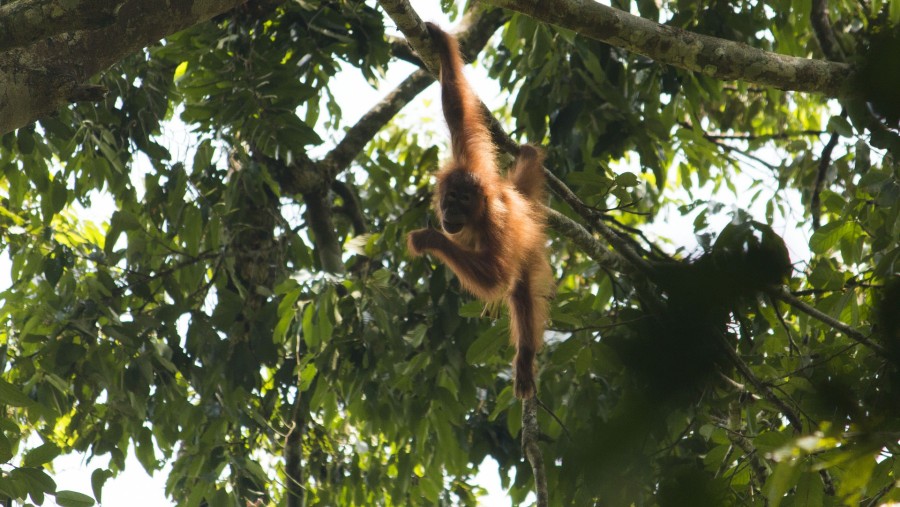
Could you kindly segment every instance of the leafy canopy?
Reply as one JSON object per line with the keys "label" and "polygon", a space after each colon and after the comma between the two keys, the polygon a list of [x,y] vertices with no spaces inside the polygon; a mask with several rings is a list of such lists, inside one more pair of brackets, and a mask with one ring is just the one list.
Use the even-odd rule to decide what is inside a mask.
{"label": "leafy canopy", "polygon": [[[310,1],[250,4],[150,46],[95,77],[109,92],[101,102],[75,104],[0,139],[0,238],[11,282],[1,295],[0,495],[41,504],[49,494],[64,506],[91,505],[131,452],[150,473],[171,462],[166,493],[180,505],[293,505],[298,494],[310,505],[474,505],[481,490],[471,478],[486,457],[496,460],[512,501],[522,502],[532,487],[532,473],[520,452],[521,406],[511,395],[507,317],[486,315],[441,264],[409,259],[404,250],[406,231],[427,224],[430,176],[445,151],[439,124],[418,122],[419,107],[402,112],[413,128],[372,124],[348,168],[308,154],[352,137],[341,117],[347,103],[332,92],[341,73],[360,73],[376,87],[404,50],[386,28],[398,25],[370,1]],[[558,286],[540,365],[540,398],[567,426],[539,413],[552,505],[871,505],[898,499],[895,453],[900,432],[898,359],[900,151],[890,109],[755,86],[684,71],[519,14],[492,18],[494,36],[477,59],[509,100],[496,113],[515,138],[545,145],[548,169],[573,191],[581,207],[552,198],[549,206],[586,228],[601,253],[624,254],[599,231],[608,226],[642,259],[669,267],[668,278],[651,280],[596,253],[563,227],[552,228],[550,251]],[[674,26],[792,56],[823,58],[809,21],[810,1],[649,1],[613,5]],[[862,61],[873,35],[890,33],[899,3],[840,1],[826,6],[838,41],[851,61]],[[792,237],[791,297],[819,314],[758,291],[753,264],[736,268],[731,256],[783,245],[776,233]],[[110,465],[93,471],[90,496],[55,489],[52,462],[69,451],[110,457]],[[678,216],[691,223],[700,247],[685,250],[665,222]],[[116,208],[108,219],[80,211],[104,198]],[[706,279],[680,260],[702,258],[716,276]],[[754,290],[723,290],[740,281]]]}

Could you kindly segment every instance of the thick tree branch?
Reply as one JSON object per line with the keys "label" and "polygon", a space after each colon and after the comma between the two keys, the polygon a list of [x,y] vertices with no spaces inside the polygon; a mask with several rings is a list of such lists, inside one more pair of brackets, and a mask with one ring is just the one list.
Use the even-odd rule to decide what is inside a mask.
{"label": "thick tree branch", "polygon": [[545,211],[549,225],[563,236],[571,240],[584,252],[601,266],[619,272],[630,271],[631,267],[615,252],[608,249],[606,245],[599,241],[586,229],[581,225],[549,207],[545,207]]}
{"label": "thick tree branch", "polygon": [[426,29],[423,21],[411,6],[408,0],[378,0],[379,4],[394,22],[407,39],[407,43],[413,48],[427,69],[432,75],[437,76],[440,66],[436,50]]}
{"label": "thick tree branch", "polygon": [[793,57],[764,51],[744,44],[699,34],[660,24],[590,0],[488,0],[492,4],[526,14],[538,20],[573,30],[582,35],[649,57],[657,62],[704,74],[721,80],[734,80],[787,90],[820,93],[829,96],[843,96],[852,93],[852,67],[842,63]]}
{"label": "thick tree branch", "polygon": [[26,46],[36,41],[64,33],[99,28],[112,24],[115,20],[116,12],[124,1],[83,0],[76,2],[62,2],[58,0],[18,0],[0,6],[0,52],[16,47]]}
{"label": "thick tree branch", "polygon": [[[0,134],[14,130],[52,113],[69,102],[83,95],[84,86],[90,78],[130,54],[160,40],[165,37],[243,4],[247,0],[181,0],[169,3],[161,9],[158,0],[126,0],[119,8],[112,24],[93,30],[85,30],[44,38],[26,47],[17,47],[0,54]],[[83,0],[84,5],[91,5],[99,0]],[[9,9],[19,4],[20,0],[8,4]]]}

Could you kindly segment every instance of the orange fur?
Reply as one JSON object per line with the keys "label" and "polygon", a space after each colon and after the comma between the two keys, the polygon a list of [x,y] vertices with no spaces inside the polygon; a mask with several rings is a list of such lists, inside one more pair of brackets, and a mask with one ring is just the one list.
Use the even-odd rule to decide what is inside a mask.
{"label": "orange fur", "polygon": [[534,367],[535,356],[541,345],[551,286],[551,272],[546,253],[542,206],[544,179],[542,164],[544,156],[541,150],[529,145],[522,145],[514,167],[505,179],[500,176],[487,122],[480,102],[463,75],[463,64],[456,39],[429,22],[428,28],[440,53],[442,96],[444,114],[451,134],[452,158],[438,173],[434,197],[435,210],[444,230],[422,229],[411,232],[407,239],[411,254],[431,253],[455,272],[463,287],[485,302],[505,298],[510,311],[511,339],[517,350],[515,361],[515,393],[518,398],[530,398],[536,391]]}

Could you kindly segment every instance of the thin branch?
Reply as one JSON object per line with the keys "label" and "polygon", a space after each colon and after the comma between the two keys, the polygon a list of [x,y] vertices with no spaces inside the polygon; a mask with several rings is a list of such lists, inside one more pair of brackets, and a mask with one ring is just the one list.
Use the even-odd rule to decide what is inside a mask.
{"label": "thin branch", "polygon": [[522,426],[522,445],[523,451],[531,466],[535,482],[535,493],[537,497],[536,506],[541,507],[549,506],[548,490],[545,467],[542,453],[538,444],[540,433],[537,417],[538,402],[536,396],[523,401]]}
{"label": "thin branch", "polygon": [[521,12],[538,20],[572,30],[582,35],[646,56],[660,63],[703,74],[722,80],[739,80],[749,83],[786,90],[819,93],[834,97],[853,94],[852,78],[853,70],[851,66],[841,63],[795,57],[763,51],[745,44],[690,32],[674,27],[660,24],[596,2],[581,0],[488,0],[494,5]]}
{"label": "thin branch", "polygon": [[741,149],[723,142],[715,138],[709,137],[704,134],[704,138],[706,139],[716,146],[720,147],[726,151],[735,153],[759,164],[774,172],[779,169],[778,165],[773,164],[765,160],[758,156],[748,153]]}
{"label": "thin branch", "polygon": [[796,433],[802,432],[803,427],[800,419],[796,412],[783,400],[777,397],[767,385],[757,378],[750,368],[730,345],[722,334],[716,332],[721,348],[725,350],[730,360],[744,378],[752,384],[756,392],[778,408],[787,419],[794,429]]}
{"label": "thin branch", "polygon": [[843,333],[852,339],[868,347],[883,356],[887,356],[887,351],[880,345],[868,339],[863,333],[805,303],[783,289],[771,291],[770,295],[787,303],[797,309]]}
{"label": "thin branch", "polygon": [[[703,135],[707,140],[730,140],[761,141],[791,139],[796,137],[811,136],[820,136],[827,133],[827,131],[809,129],[805,130],[780,132],[765,134],[738,133],[732,134],[726,134],[718,132],[704,132]],[[694,125],[688,121],[679,121],[678,125],[686,129],[694,130]]]}

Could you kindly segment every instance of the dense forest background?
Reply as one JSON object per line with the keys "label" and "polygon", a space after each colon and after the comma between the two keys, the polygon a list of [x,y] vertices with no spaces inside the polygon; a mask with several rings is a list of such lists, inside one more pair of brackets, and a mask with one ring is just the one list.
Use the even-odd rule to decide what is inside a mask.
{"label": "dense forest background", "polygon": [[[152,0],[15,0],[0,2],[0,242],[9,282],[0,295],[0,499],[86,507],[102,500],[103,485],[134,455],[148,472],[167,468],[166,492],[177,505],[477,505],[481,487],[472,479],[486,457],[497,461],[512,504],[535,498],[535,470],[522,451],[523,405],[512,396],[507,315],[466,295],[445,265],[406,253],[406,232],[429,224],[432,175],[446,155],[447,132],[433,108],[403,108],[433,83],[439,66],[415,4],[406,0],[184,0],[162,9]],[[572,0],[491,0],[468,6],[441,0],[486,92],[503,165],[524,141],[547,149],[549,249],[557,287],[539,366],[539,441],[548,505],[753,506],[881,505],[898,500],[900,425],[900,0],[613,0],[611,5]],[[68,452],[109,459],[78,492],[56,489],[53,462]],[[365,109],[334,92],[351,73],[385,94]],[[416,69],[388,91],[386,76],[401,63]],[[115,208],[108,217],[89,211],[102,200]]]}

